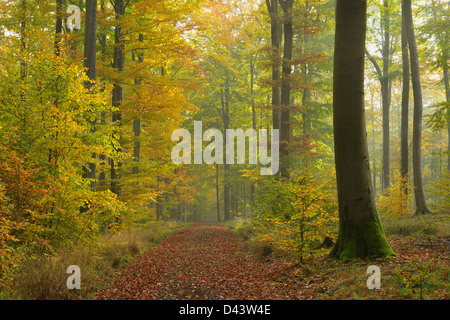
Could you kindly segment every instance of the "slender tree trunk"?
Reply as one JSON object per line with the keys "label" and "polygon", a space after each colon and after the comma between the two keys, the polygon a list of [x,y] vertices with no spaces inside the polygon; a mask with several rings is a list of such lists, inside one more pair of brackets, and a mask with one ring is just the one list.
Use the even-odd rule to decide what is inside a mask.
{"label": "slender tree trunk", "polygon": [[[251,94],[252,114],[252,127],[255,131],[256,133],[256,111],[254,95],[254,64],[251,60],[250,67],[250,73],[251,77],[250,88]],[[253,204],[255,190],[255,186],[253,182],[251,182],[250,185],[251,190],[250,191],[250,195],[252,206]]]}
{"label": "slender tree trunk", "polygon": [[[140,151],[141,143],[140,139],[141,131],[141,120],[139,116],[137,116],[133,121],[134,142],[133,155],[134,162],[136,162],[136,164],[132,169],[133,174],[137,174],[139,173]],[[138,59],[138,63],[142,63],[143,61],[143,56],[142,52],[138,52],[137,55]],[[142,81],[142,79],[140,78],[136,78],[134,82],[135,82],[135,85],[139,85]],[[143,42],[143,34],[139,33],[139,42]]]}
{"label": "slender tree trunk", "polygon": [[[86,0],[86,17],[85,28],[84,51],[84,65],[87,70],[86,72],[89,79],[95,81],[96,81],[97,77],[96,57],[97,23],[97,0]],[[86,84],[87,88],[91,86],[91,84]]]}
{"label": "slender tree trunk", "polygon": [[278,14],[278,0],[266,0],[267,9],[270,15],[271,21],[271,42],[273,51],[272,68],[272,115],[273,129],[279,129],[280,127],[281,116],[280,109],[281,100],[280,95],[280,88],[279,84],[280,80],[280,67],[279,63],[280,57],[281,40],[282,30],[281,25],[279,21]]}
{"label": "slender tree trunk", "polygon": [[384,32],[384,37],[382,49],[383,69],[381,81],[382,83],[382,104],[383,108],[382,117],[383,145],[383,165],[382,163],[383,181],[382,186],[383,190],[390,187],[390,115],[390,99],[391,91],[389,70],[390,60],[390,24],[389,5],[389,1],[384,1],[384,8],[382,16],[383,16],[382,20]]}
{"label": "slender tree trunk", "polygon": [[367,0],[337,0],[336,11],[336,24],[334,62],[333,95],[333,114],[336,172],[339,209],[339,229],[337,242],[329,254],[344,260],[365,257],[382,257],[395,255],[387,241],[376,210],[371,180],[364,112],[364,61],[366,26],[366,18]]}
{"label": "slender tree trunk", "polygon": [[162,196],[158,195],[157,197],[156,212],[156,220],[159,221],[162,219],[164,211],[164,198]]}
{"label": "slender tree trunk", "polygon": [[[99,36],[99,41],[101,45],[101,58],[104,62],[106,58],[106,49],[107,41],[106,32],[103,30]],[[98,182],[99,186],[104,186],[106,182],[106,173],[104,169],[103,169],[99,172],[98,177]],[[103,153],[99,155],[100,167],[106,167],[107,161],[108,161],[106,155]],[[106,122],[107,116],[106,112],[102,112],[100,116],[100,121],[102,126],[106,125]],[[100,0],[100,10],[102,15],[106,14],[105,13],[105,0]]]}
{"label": "slender tree trunk", "polygon": [[[86,72],[90,81],[97,81],[96,52],[97,26],[97,0],[86,0],[86,15],[84,47],[84,66],[87,70]],[[83,176],[91,180],[90,186],[92,191],[96,191],[96,183],[97,169],[96,164],[94,161],[88,164],[89,168],[83,168],[84,173]],[[90,122],[91,126],[91,133],[95,132],[95,127],[97,123],[97,119],[98,115],[95,115],[95,118]],[[86,82],[85,86],[89,89],[92,85],[92,82]],[[93,153],[92,158],[96,160],[96,153]]]}
{"label": "slender tree trunk", "polygon": [[292,13],[293,4],[294,0],[279,0],[284,12],[283,20],[284,30],[284,46],[283,53],[282,76],[281,96],[280,137],[280,174],[281,178],[289,179],[288,169],[289,165],[289,148],[290,132],[289,128],[290,118],[290,90],[291,92],[290,78],[292,71],[293,34]]}
{"label": "slender tree trunk", "polygon": [[245,181],[242,181],[242,188],[243,198],[243,202],[242,207],[243,207],[242,211],[244,219],[246,219],[246,194]]}
{"label": "slender tree trunk", "polygon": [[216,171],[216,199],[217,217],[217,221],[219,222],[221,221],[220,214],[220,201],[219,184],[219,166],[217,163],[215,167]]}
{"label": "slender tree trunk", "polygon": [[[310,97],[310,91],[311,90],[307,89],[308,85],[308,64],[304,64],[302,67],[302,71],[304,78],[304,82],[305,88],[303,89],[302,102],[303,111],[302,112],[302,118],[303,122],[302,126],[303,134],[307,135],[307,133],[311,132],[311,122],[308,115],[308,105]],[[308,40],[308,36],[306,32],[303,35],[303,43],[302,54],[305,54],[307,51]],[[304,10],[306,14],[309,9],[308,1],[306,1]],[[307,25],[310,22],[305,19],[303,29],[304,27],[306,31]]]}
{"label": "slender tree trunk", "polygon": [[[22,81],[24,81],[26,77],[27,73],[27,69],[26,56],[25,51],[27,47],[27,35],[26,31],[27,27],[27,1],[25,0],[21,0],[20,13],[20,51],[21,55],[20,72],[20,77]],[[21,97],[23,98],[23,96],[21,93]]]}
{"label": "slender tree trunk", "polygon": [[390,60],[390,24],[389,5],[389,1],[384,1],[384,9],[382,15],[381,24],[383,32],[382,55],[382,61],[383,63],[381,69],[377,62],[370,54],[367,50],[365,51],[368,59],[373,65],[377,73],[381,88],[382,104],[382,134],[383,132],[382,141],[383,141],[382,146],[383,153],[382,160],[382,176],[381,183],[382,191],[390,186],[390,114],[391,92],[391,81],[389,72]]}
{"label": "slender tree trunk", "polygon": [[413,135],[413,162],[414,188],[416,208],[416,214],[424,214],[429,213],[429,209],[427,207],[423,187],[421,148],[422,130],[423,106],[421,86],[418,54],[414,31],[413,21],[412,17],[411,0],[402,0],[402,11],[404,11],[405,27],[410,53],[411,77],[414,100]]}
{"label": "slender tree trunk", "polygon": [[[54,52],[57,57],[60,55],[61,41],[63,26],[62,12],[63,0],[56,0],[56,18],[55,29]],[[58,155],[59,153],[57,149],[49,147],[48,152],[49,150],[48,161],[49,165],[53,174],[56,174],[56,170],[58,163]],[[56,96],[54,100],[54,105],[57,109],[59,106],[59,88],[58,84],[55,84],[55,88]],[[58,140],[58,132],[51,135],[53,139]]]}
{"label": "slender tree trunk", "polygon": [[[231,188],[229,179],[230,169],[230,163],[229,165],[226,160],[224,163],[224,221],[230,220],[231,214],[230,216],[231,202],[230,204],[231,198]],[[221,95],[221,99],[222,109],[224,128],[224,133],[229,127],[229,79],[227,74],[224,91]],[[227,137],[225,134],[224,143],[224,147],[228,144]]]}
{"label": "slender tree trunk", "polygon": [[447,119],[448,139],[448,146],[447,148],[448,152],[447,157],[448,155],[447,164],[447,169],[450,173],[450,97],[449,80],[448,69],[444,68],[443,72],[444,76],[444,81],[446,94],[447,106]]}
{"label": "slender tree trunk", "polygon": [[62,17],[63,7],[62,9],[63,4],[63,0],[56,0],[56,16],[55,33],[54,50],[55,54],[59,56],[60,52],[61,38],[63,27],[63,21]]}
{"label": "slender tree trunk", "polygon": [[[409,114],[408,110],[409,106],[410,77],[409,62],[408,46],[406,34],[405,25],[404,12],[402,12],[402,29],[401,33],[402,61],[402,65],[403,69],[402,74],[402,90],[401,113],[401,175],[405,182],[407,182],[408,176],[408,134]],[[408,190],[405,185],[404,190],[406,196],[408,194]]]}
{"label": "slender tree trunk", "polygon": [[[117,24],[115,27],[114,37],[115,41],[114,52],[113,67],[121,73],[124,69],[124,59],[125,61],[124,46],[122,36],[122,27],[120,21],[125,12],[125,8],[123,0],[116,0],[114,6]],[[111,160],[111,192],[115,193],[117,196],[121,196],[122,191],[118,180],[120,177],[119,169],[123,164],[119,161]],[[113,85],[112,100],[112,104],[114,108],[119,109],[123,99],[123,88],[117,79]],[[122,115],[121,110],[113,112],[112,119],[113,122],[116,127],[121,127]],[[119,130],[116,130],[114,138],[120,141],[120,135]],[[119,146],[114,150],[120,155],[122,151],[122,148],[119,142]]]}

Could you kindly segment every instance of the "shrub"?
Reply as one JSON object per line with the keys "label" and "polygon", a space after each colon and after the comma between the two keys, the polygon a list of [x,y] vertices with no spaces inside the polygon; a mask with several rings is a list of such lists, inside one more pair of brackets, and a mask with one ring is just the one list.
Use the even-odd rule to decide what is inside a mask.
{"label": "shrub", "polygon": [[[408,177],[401,177],[400,173],[394,174],[394,181],[389,188],[386,188],[385,193],[381,195],[378,201],[378,206],[380,209],[382,214],[386,214],[388,216],[397,217],[401,217],[407,215],[411,213],[413,194],[411,191],[413,188],[409,182]],[[406,194],[406,190],[409,190],[408,194]]]}
{"label": "shrub", "polygon": [[[122,232],[107,235],[96,243],[91,240],[68,242],[54,250],[51,254],[40,251],[41,247],[21,248],[16,251],[14,258],[18,265],[13,268],[8,269],[8,273],[0,284],[1,297],[15,299],[80,299],[91,298],[97,290],[108,285],[118,271],[126,267],[133,258],[152,247],[156,242],[161,240],[175,230],[186,225],[176,222],[158,222],[141,229],[127,229]],[[78,265],[81,270],[81,290],[67,290],[66,281],[69,275],[66,271],[69,265]]]}
{"label": "shrub", "polygon": [[397,275],[401,276],[406,287],[419,289],[419,299],[423,301],[423,294],[424,288],[427,284],[429,280],[433,275],[433,271],[436,263],[434,259],[430,259],[426,261],[421,261],[416,257],[411,258],[411,263],[402,269],[396,269],[395,271]]}
{"label": "shrub", "polygon": [[446,171],[448,172],[443,173],[438,181],[432,184],[431,185],[431,194],[433,201],[432,205],[434,210],[444,212],[450,212],[450,172]]}
{"label": "shrub", "polygon": [[337,220],[337,202],[333,193],[334,181],[332,168],[326,172],[320,172],[315,175],[308,170],[292,175],[288,181],[277,180],[269,178],[259,185],[254,207],[256,216],[254,220],[259,239],[277,248],[294,255],[301,263],[307,254],[311,255],[320,248],[320,244],[325,237],[332,237],[330,225]]}

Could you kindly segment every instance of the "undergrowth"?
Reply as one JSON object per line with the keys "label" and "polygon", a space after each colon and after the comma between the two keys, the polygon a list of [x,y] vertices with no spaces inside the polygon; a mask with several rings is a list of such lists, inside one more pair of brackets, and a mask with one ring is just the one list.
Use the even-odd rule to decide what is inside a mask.
{"label": "undergrowth", "polygon": [[[17,253],[17,265],[11,266],[1,281],[0,299],[40,300],[65,299],[92,299],[98,289],[105,288],[123,268],[127,266],[131,260],[163,240],[174,231],[188,224],[174,221],[163,221],[149,224],[143,227],[132,229],[127,229],[120,233],[103,236],[98,242],[74,243],[68,243],[51,254],[25,249]],[[81,270],[81,290],[68,290],[65,282],[69,276],[66,272],[69,265],[78,265]]]}
{"label": "undergrowth", "polygon": [[[383,259],[360,259],[349,262],[344,262],[328,257],[329,248],[324,248],[312,258],[299,263],[294,256],[285,251],[282,255],[271,243],[261,241],[252,225],[251,220],[236,220],[228,225],[233,225],[232,232],[244,242],[248,252],[266,261],[273,259],[289,259],[296,266],[292,272],[306,284],[303,288],[312,299],[391,299],[395,300],[414,299],[449,299],[450,285],[449,259],[450,241],[450,213],[440,213],[420,216],[410,215],[399,217],[384,215],[380,217],[386,236],[397,256]],[[379,265],[381,272],[381,289],[369,290],[366,285],[367,277],[366,270],[369,265]]]}

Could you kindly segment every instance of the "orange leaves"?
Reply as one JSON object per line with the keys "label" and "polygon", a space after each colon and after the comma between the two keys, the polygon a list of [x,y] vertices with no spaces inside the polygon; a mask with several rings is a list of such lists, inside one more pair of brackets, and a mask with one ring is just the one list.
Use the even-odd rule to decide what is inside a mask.
{"label": "orange leaves", "polygon": [[0,168],[0,276],[1,278],[3,269],[8,265],[13,251],[13,244],[17,242],[25,243],[36,237],[37,233],[29,232],[33,229],[32,225],[42,222],[43,214],[48,208],[46,204],[41,202],[41,198],[45,196],[46,192],[42,187],[41,183],[35,181],[35,176],[39,172],[25,164],[22,159],[18,157],[16,153],[5,148],[4,146],[0,145],[0,162],[2,165]]}
{"label": "orange leaves", "polygon": [[97,299],[226,299],[285,299],[300,298],[301,292],[296,279],[290,278],[287,282],[285,272],[290,266],[282,262],[265,263],[253,256],[247,255],[242,243],[238,242],[229,229],[221,225],[210,223],[197,223],[172,234],[160,245],[138,258],[119,276],[110,289],[98,292]]}

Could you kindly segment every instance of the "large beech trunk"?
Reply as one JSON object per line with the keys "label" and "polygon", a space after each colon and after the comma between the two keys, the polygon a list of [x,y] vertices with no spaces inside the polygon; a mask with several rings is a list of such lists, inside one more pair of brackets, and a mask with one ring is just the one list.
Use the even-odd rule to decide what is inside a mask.
{"label": "large beech trunk", "polygon": [[339,208],[339,231],[337,241],[329,255],[345,260],[354,258],[371,257],[383,257],[395,255],[387,241],[376,210],[371,181],[364,111],[364,63],[366,24],[366,12],[367,4],[366,0],[337,0],[336,13],[336,27],[334,60],[333,111],[336,173]]}

